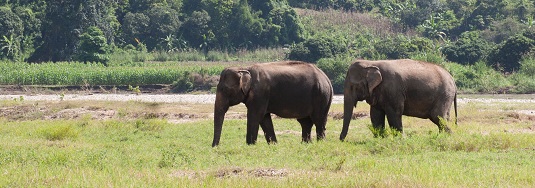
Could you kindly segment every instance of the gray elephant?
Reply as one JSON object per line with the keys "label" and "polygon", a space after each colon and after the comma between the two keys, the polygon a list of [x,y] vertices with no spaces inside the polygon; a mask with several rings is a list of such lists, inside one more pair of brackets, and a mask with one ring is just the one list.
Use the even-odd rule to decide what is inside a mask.
{"label": "gray elephant", "polygon": [[376,61],[358,60],[351,65],[347,72],[344,88],[344,113],[343,128],[340,136],[340,140],[344,140],[347,134],[354,106],[356,108],[357,101],[361,101],[365,100],[370,106],[370,115],[372,124],[375,129],[374,136],[382,136],[385,129],[385,115],[391,128],[400,132],[403,132],[402,123],[402,115],[429,119],[439,127],[439,131],[451,132],[448,126],[440,123],[440,118],[449,119],[451,104],[454,103],[455,115],[457,118],[456,86],[452,76],[443,68],[435,64],[407,59],[400,60],[384,60]]}
{"label": "gray elephant", "polygon": [[313,124],[316,126],[317,140],[325,138],[325,127],[333,93],[332,85],[326,74],[314,65],[309,63],[292,61],[278,62],[256,64],[248,67],[232,67],[224,69],[221,73],[219,82],[217,86],[216,100],[214,107],[214,136],[212,146],[216,147],[219,143],[225,114],[230,107],[243,102],[247,108],[247,131],[246,140],[247,144],[255,144],[258,136],[259,125],[261,126],[268,143],[277,142],[271,118],[271,113],[275,114],[283,118],[295,118],[301,124],[302,130],[302,140],[305,142],[311,142],[311,131]]}

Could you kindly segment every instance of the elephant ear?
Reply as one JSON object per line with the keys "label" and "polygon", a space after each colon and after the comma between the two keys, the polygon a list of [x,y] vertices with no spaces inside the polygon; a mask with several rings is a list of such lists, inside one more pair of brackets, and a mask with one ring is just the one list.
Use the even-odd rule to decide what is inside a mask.
{"label": "elephant ear", "polygon": [[245,95],[249,92],[251,85],[251,76],[249,71],[245,70],[241,70],[239,71],[240,79],[240,87],[243,94]]}
{"label": "elephant ear", "polygon": [[372,67],[367,67],[367,72],[366,79],[368,83],[369,94],[372,95],[372,93],[373,89],[377,87],[382,81],[382,76],[378,67],[374,66],[370,66]]}

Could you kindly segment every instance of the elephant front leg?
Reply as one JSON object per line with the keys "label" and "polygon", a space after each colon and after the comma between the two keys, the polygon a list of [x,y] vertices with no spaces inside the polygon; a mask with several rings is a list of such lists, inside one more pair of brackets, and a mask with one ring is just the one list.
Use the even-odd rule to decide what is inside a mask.
{"label": "elephant front leg", "polygon": [[251,145],[252,144],[256,144],[257,139],[258,135],[260,118],[259,115],[257,115],[253,113],[248,112],[247,117],[247,129],[246,140],[247,144]]}
{"label": "elephant front leg", "polygon": [[302,128],[302,141],[307,143],[311,142],[311,131],[313,124],[312,120],[308,117],[307,118],[297,119],[297,121],[301,124]]}
{"label": "elephant front leg", "polygon": [[372,106],[370,109],[370,114],[372,125],[371,130],[374,135],[374,137],[384,137],[385,135],[385,112],[382,110]]}
{"label": "elephant front leg", "polygon": [[277,141],[275,133],[274,128],[271,117],[271,114],[267,113],[269,114],[266,114],[260,124],[265,135],[266,140],[268,144],[274,143],[278,142]]}
{"label": "elephant front leg", "polygon": [[398,133],[402,134],[403,133],[402,120],[402,113],[400,112],[387,112],[387,114],[386,116],[391,129],[392,129]]}

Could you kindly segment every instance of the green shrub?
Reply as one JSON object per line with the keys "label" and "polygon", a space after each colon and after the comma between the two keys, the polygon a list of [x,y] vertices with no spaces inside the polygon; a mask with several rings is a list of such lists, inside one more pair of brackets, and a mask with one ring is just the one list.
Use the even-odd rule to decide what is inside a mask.
{"label": "green shrub", "polygon": [[512,75],[511,76],[510,80],[514,83],[515,88],[514,86],[513,92],[518,93],[535,93],[535,58],[529,56],[522,59],[519,72]]}
{"label": "green shrub", "polygon": [[328,58],[324,58],[319,60],[317,64],[318,68],[325,72],[325,73],[329,78],[331,81],[331,85],[332,83],[334,93],[338,94],[343,93],[345,77],[349,66],[353,61],[353,59],[349,57],[345,56],[347,57]]}
{"label": "green shrub", "polygon": [[501,44],[499,46],[489,57],[488,64],[495,67],[504,72],[514,72],[520,70],[520,63],[524,55],[530,52],[535,45],[535,32],[524,32],[526,33],[516,35],[511,37]]}
{"label": "green shrub", "polygon": [[80,36],[80,40],[78,46],[78,51],[76,55],[76,60],[84,62],[95,62],[102,63],[106,65],[109,60],[109,48],[104,33],[97,27],[92,26],[88,28],[86,32],[85,32]]}
{"label": "green shrub", "polygon": [[477,62],[473,65],[465,66],[453,63],[449,63],[445,64],[446,67],[450,72],[454,78],[457,86],[460,90],[464,92],[474,93],[499,93],[506,92],[508,88],[512,88],[512,84],[509,81],[504,75],[488,66],[483,62]]}
{"label": "green shrub", "polygon": [[479,32],[466,32],[461,34],[460,38],[456,41],[450,44],[445,46],[442,50],[448,60],[465,65],[472,65],[478,61],[482,61],[489,53],[493,47],[492,45],[479,36]]}
{"label": "green shrub", "polygon": [[421,61],[428,62],[441,65],[444,64],[445,60],[441,53],[433,53],[429,52],[431,53],[420,53],[412,54],[410,57],[410,59],[418,60]]}
{"label": "green shrub", "polygon": [[218,84],[219,76],[209,74],[207,70],[202,68],[197,72],[193,73],[187,71],[180,75],[178,79],[171,84],[171,92],[177,93],[181,93],[201,90],[204,91],[209,91]]}
{"label": "green shrub", "polygon": [[383,55],[388,59],[400,59],[409,58],[411,54],[415,53],[419,53],[431,51],[433,49],[433,45],[431,40],[423,38],[412,38],[401,35],[397,35],[399,36],[385,38],[377,42],[373,45],[376,52]]}
{"label": "green shrub", "polygon": [[78,132],[74,126],[73,125],[65,124],[57,124],[59,125],[55,125],[44,127],[40,129],[39,130],[39,134],[45,138],[46,139],[51,141],[62,140],[69,138],[74,138],[78,137]]}
{"label": "green shrub", "polygon": [[306,40],[291,47],[291,50],[288,56],[288,59],[297,60],[316,63],[320,58],[331,58],[336,56],[347,52],[347,47],[346,43],[344,39],[322,36],[317,37],[313,37]]}

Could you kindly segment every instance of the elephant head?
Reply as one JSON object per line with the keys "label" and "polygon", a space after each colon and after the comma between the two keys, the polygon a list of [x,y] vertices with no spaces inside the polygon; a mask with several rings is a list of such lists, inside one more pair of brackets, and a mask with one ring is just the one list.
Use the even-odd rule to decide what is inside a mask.
{"label": "elephant head", "polygon": [[342,132],[340,136],[340,140],[344,140],[347,133],[350,122],[353,112],[353,108],[356,107],[357,101],[365,100],[371,98],[373,90],[382,83],[383,79],[380,70],[377,66],[372,66],[357,62],[351,65],[348,70],[345,81],[344,90],[344,114],[343,127]]}
{"label": "elephant head", "polygon": [[214,109],[214,137],[212,145],[213,147],[218,145],[220,140],[221,132],[225,114],[228,110],[230,106],[236,105],[242,102],[246,99],[251,88],[251,73],[247,70],[243,70],[235,68],[227,68],[221,72],[220,76],[220,80],[217,86],[216,99]]}

